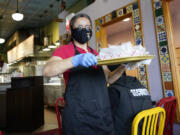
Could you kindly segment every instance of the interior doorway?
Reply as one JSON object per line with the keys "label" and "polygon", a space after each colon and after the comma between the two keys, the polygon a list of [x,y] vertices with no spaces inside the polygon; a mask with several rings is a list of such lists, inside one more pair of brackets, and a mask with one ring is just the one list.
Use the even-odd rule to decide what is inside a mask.
{"label": "interior doorway", "polygon": [[[114,45],[119,46],[126,42],[131,42],[132,45],[135,45],[135,41],[134,34],[133,25],[132,16],[128,16],[126,17],[118,20],[118,21],[110,23],[109,24],[104,26],[104,32],[106,33],[107,47],[110,45]],[[127,75],[137,77],[138,79],[138,70],[137,68],[133,70],[127,70],[126,73]]]}
{"label": "interior doorway", "polygon": [[[141,15],[140,5],[140,1],[135,1],[125,6],[114,10],[96,19],[94,23],[95,23],[96,49],[99,52],[101,48],[107,48],[108,46],[108,41],[110,44],[111,37],[107,29],[117,23],[123,22],[123,20],[128,18],[131,19],[129,23],[131,24],[127,25],[129,24],[125,24],[129,27],[131,33],[133,30],[133,34],[129,35],[127,35],[131,37],[130,39],[128,36],[127,40],[132,42],[132,44],[136,45],[140,45],[144,46],[144,42],[143,37],[144,37],[143,32],[142,20]],[[146,65],[142,65],[138,68],[132,73],[127,73],[127,74],[132,76],[136,76],[144,87],[145,87],[150,91],[148,79],[148,74]],[[124,26],[120,25],[120,24],[114,29],[111,30],[114,31],[117,29],[119,29],[116,34],[117,34],[119,30],[124,28]],[[123,40],[121,40],[126,38],[122,38],[117,40],[120,43],[125,41]],[[121,34],[126,34],[129,32],[125,31],[127,32],[121,32]],[[115,35],[115,32],[111,33],[113,34],[114,33]]]}
{"label": "interior doorway", "polygon": [[176,68],[178,68],[178,70],[177,70],[180,75],[180,24],[179,26],[180,22],[180,16],[179,12],[180,0],[174,0],[169,3],[171,18],[173,30],[174,39],[174,43],[176,55],[176,60],[178,64]]}
{"label": "interior doorway", "polygon": [[178,23],[180,22],[178,12],[180,3],[179,0],[159,0],[161,1],[152,0],[153,4],[153,10],[155,22],[156,35],[157,41],[157,47],[158,47],[161,72],[163,90],[164,94],[164,97],[167,97],[175,95],[177,100],[176,119],[177,117],[176,121],[180,123],[180,79],[178,58],[179,56],[178,47],[179,49],[179,28]]}
{"label": "interior doorway", "polygon": [[169,7],[169,23],[167,25],[168,28],[172,28],[168,31],[170,36],[173,50],[171,51],[175,53],[175,54],[172,60],[172,62],[176,63],[173,68],[175,68],[176,73],[173,74],[177,74],[176,77],[176,81],[174,78],[173,81],[178,84],[175,85],[174,95],[176,96],[177,102],[176,119],[177,122],[180,123],[180,91],[180,59],[180,24],[180,18],[179,9],[180,1],[178,0],[172,0],[167,3],[170,4],[166,7]]}
{"label": "interior doorway", "polygon": [[119,20],[119,21],[112,24],[108,25],[105,27],[107,32],[107,36],[108,44],[115,45],[120,45],[125,42],[132,42],[130,43],[134,44],[134,34],[132,24],[133,26],[132,17],[129,17],[122,20]]}

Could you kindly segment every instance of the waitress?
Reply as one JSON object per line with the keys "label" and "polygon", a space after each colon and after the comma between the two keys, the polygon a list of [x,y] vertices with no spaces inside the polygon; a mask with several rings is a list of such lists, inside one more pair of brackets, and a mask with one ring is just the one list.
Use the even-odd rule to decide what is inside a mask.
{"label": "waitress", "polygon": [[62,121],[63,129],[63,135],[114,135],[114,129],[109,100],[107,88],[107,82],[112,83],[118,79],[125,70],[124,66],[120,66],[119,68],[112,72],[105,66],[97,66],[97,61],[96,56],[98,53],[93,49],[89,47],[87,43],[90,39],[92,35],[92,24],[91,20],[89,16],[85,14],[78,14],[73,17],[70,22],[71,33],[72,41],[69,45],[63,45],[58,48],[54,51],[53,55],[48,61],[44,68],[43,73],[44,75],[49,77],[58,75],[63,74],[65,81],[66,85],[65,98],[66,104],[64,110]]}

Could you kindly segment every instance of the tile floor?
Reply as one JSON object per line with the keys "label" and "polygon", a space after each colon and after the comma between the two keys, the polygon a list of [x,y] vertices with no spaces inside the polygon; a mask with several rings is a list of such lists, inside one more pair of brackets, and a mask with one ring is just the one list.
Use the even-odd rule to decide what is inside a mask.
{"label": "tile floor", "polygon": [[32,134],[37,133],[39,132],[48,130],[58,128],[57,117],[56,118],[55,108],[51,107],[53,108],[45,107],[44,112],[44,122],[45,124],[43,126],[31,133],[7,133],[3,132],[3,135],[34,135]]}

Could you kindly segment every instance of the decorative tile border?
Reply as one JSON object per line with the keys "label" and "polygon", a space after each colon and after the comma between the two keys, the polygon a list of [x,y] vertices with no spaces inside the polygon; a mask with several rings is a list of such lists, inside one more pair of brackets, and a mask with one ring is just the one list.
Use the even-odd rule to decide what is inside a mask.
{"label": "decorative tile border", "polygon": [[[134,37],[136,45],[144,45],[143,40],[142,26],[141,22],[141,18],[140,11],[139,2],[134,2],[122,8],[115,10],[108,14],[102,17],[95,20],[95,24],[96,40],[96,46],[98,53],[99,51],[101,46],[100,33],[101,35],[100,31],[101,25],[103,25],[109,22],[113,21],[113,20],[128,14],[132,14],[133,23]],[[139,79],[142,84],[147,88],[149,89],[148,79],[147,70],[146,66],[142,65],[144,66],[140,66],[138,70],[139,75]],[[163,34],[162,37],[163,39]]]}
{"label": "decorative tile border", "polygon": [[165,90],[165,97],[174,96],[174,90]]}
{"label": "decorative tile border", "polygon": [[174,94],[174,91],[172,78],[172,74],[170,64],[171,66],[169,55],[168,45],[167,38],[167,33],[165,25],[164,16],[162,6],[162,0],[152,0],[153,9],[154,17],[155,26],[156,32],[157,43],[157,47],[159,51],[159,56],[161,68],[162,82],[164,92],[164,96],[166,97],[175,95]]}

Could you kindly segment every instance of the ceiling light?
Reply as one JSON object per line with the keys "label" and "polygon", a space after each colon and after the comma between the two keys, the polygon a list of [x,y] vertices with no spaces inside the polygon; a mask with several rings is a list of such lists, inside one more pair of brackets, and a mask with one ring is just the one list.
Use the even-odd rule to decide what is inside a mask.
{"label": "ceiling light", "polygon": [[13,20],[18,21],[24,20],[23,19],[24,15],[18,12],[14,13],[12,15]]}
{"label": "ceiling light", "polygon": [[12,16],[13,20],[18,21],[19,21],[23,20],[24,16],[22,13],[19,13],[18,6],[18,0],[17,1],[17,8],[16,12],[12,14]]}
{"label": "ceiling light", "polygon": [[126,18],[122,21],[126,22],[130,20],[130,18]]}
{"label": "ceiling light", "polygon": [[1,38],[0,39],[0,44],[3,44],[5,41],[5,39]]}

